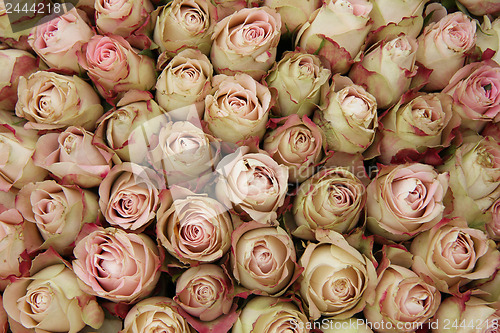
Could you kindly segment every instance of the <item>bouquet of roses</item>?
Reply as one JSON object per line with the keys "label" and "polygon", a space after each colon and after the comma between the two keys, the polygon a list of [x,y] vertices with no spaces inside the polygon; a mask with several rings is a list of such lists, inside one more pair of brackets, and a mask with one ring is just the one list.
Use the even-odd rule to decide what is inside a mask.
{"label": "bouquet of roses", "polygon": [[87,0],[64,2],[45,0],[0,1],[0,332],[25,333],[133,333],[418,332],[500,332],[500,129],[500,3],[495,0],[168,0]]}

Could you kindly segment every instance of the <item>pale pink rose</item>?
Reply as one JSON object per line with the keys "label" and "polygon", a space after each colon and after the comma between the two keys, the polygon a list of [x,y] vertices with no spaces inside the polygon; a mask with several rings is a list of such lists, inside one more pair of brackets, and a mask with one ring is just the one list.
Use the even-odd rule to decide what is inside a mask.
{"label": "pale pink rose", "polygon": [[314,174],[316,168],[321,162],[325,154],[326,146],[326,141],[323,133],[320,128],[305,116],[301,118],[295,114],[282,119],[277,125],[277,128],[269,132],[266,136],[263,142],[263,147],[275,161],[288,167],[289,182],[295,182],[300,183]]}
{"label": "pale pink rose", "polygon": [[154,41],[160,48],[162,52],[176,53],[185,48],[197,48],[204,54],[208,56],[211,48],[211,39],[216,21],[215,7],[211,1],[203,0],[173,0],[166,5],[157,9],[158,14],[154,31]]}
{"label": "pale pink rose", "polygon": [[324,89],[328,87],[328,82],[330,75],[330,70],[324,67],[319,57],[315,55],[305,53],[298,51],[292,52],[285,52],[281,60],[271,69],[266,77],[266,82],[271,90],[275,89],[277,93],[277,110],[272,111],[281,116],[287,116],[292,114],[305,115],[310,116],[320,103],[321,94]]}
{"label": "pale pink rose", "polygon": [[227,155],[218,163],[217,170],[219,177],[216,187],[217,198],[227,206],[234,208],[237,213],[242,214],[245,220],[254,220],[266,224],[272,224],[277,218],[277,209],[281,207],[284,203],[288,188],[288,171],[286,166],[280,165],[265,153],[250,153],[248,146],[242,146],[235,153]]}
{"label": "pale pink rose", "polygon": [[161,193],[161,204],[157,214],[156,232],[159,243],[172,255],[184,263],[194,264],[199,263],[210,263],[222,258],[231,246],[231,236],[233,229],[232,216],[223,205],[216,200],[205,195],[195,194],[183,188],[171,187],[171,193]]}
{"label": "pale pink rose", "polygon": [[188,106],[195,103],[200,104],[200,108],[204,109],[203,101],[211,89],[211,83],[213,72],[213,68],[207,56],[195,49],[185,49],[180,52],[170,60],[158,78],[156,85],[156,99],[160,105],[168,111],[177,109]]}
{"label": "pale pink rose", "polygon": [[20,77],[18,89],[18,101],[16,105],[16,115],[29,120],[25,127],[40,130],[47,130],[63,128],[70,126],[81,126],[88,130],[94,130],[97,119],[103,114],[103,108],[98,95],[94,90],[92,86],[77,76],[67,76],[45,71],[38,71],[27,77]]}
{"label": "pale pink rose", "polygon": [[450,80],[448,85],[443,89],[443,93],[446,93],[452,96],[454,104],[453,108],[455,112],[459,114],[462,119],[462,126],[475,130],[479,132],[488,122],[500,122],[500,66],[492,61],[486,61],[484,62],[472,63],[465,66],[457,71]]}
{"label": "pale pink rose", "polygon": [[28,76],[45,65],[41,63],[39,58],[35,57],[30,52],[15,49],[5,49],[0,51],[0,68],[3,68],[0,72],[0,109],[14,112],[17,101],[17,90],[20,76]]}
{"label": "pale pink rose", "polygon": [[272,101],[271,93],[267,87],[259,83],[247,74],[237,74],[234,76],[227,76],[222,74],[214,76],[212,83],[214,88],[210,94],[205,97],[205,110],[204,119],[210,132],[224,141],[234,143],[255,136],[262,138],[265,132]]}
{"label": "pale pink rose", "polygon": [[472,14],[479,16],[490,14],[495,15],[500,11],[500,3],[496,0],[459,0],[458,2],[464,6],[465,6],[468,11]]}
{"label": "pale pink rose", "polygon": [[315,320],[323,316],[335,319],[346,319],[363,310],[367,302],[372,302],[374,295],[374,290],[377,284],[377,275],[373,263],[347,242],[342,235],[333,231],[320,231],[316,233],[319,243],[309,242],[298,264],[305,268],[298,280],[301,295],[308,310],[309,318]]}
{"label": "pale pink rose", "polygon": [[245,304],[238,319],[232,329],[232,333],[245,333],[255,331],[261,333],[285,333],[289,332],[300,333],[308,333],[311,331],[307,328],[310,323],[305,315],[294,302],[289,299],[263,296],[257,296]]}
{"label": "pale pink rose", "polygon": [[219,21],[215,26],[212,38],[213,42],[210,57],[215,70],[219,74],[233,75],[236,73],[244,73],[248,74],[257,80],[261,79],[272,66],[275,62],[277,50],[277,46],[280,39],[281,20],[280,16],[275,10],[268,7],[261,7],[257,8],[245,8]]}
{"label": "pale pink rose", "polygon": [[90,40],[95,34],[89,25],[90,22],[85,12],[74,8],[69,11],[45,23],[35,26],[30,33],[28,41],[33,50],[41,57],[44,62],[52,68],[70,72],[81,73],[82,69],[79,65],[77,57],[77,52],[81,50],[82,46]]}
{"label": "pale pink rose", "polygon": [[375,299],[366,306],[363,313],[367,321],[372,324],[376,331],[381,333],[392,332],[413,332],[418,328],[424,325],[434,314],[438,309],[441,299],[441,293],[431,284],[427,283],[420,277],[410,269],[390,263],[382,263],[378,271],[378,283],[375,289]]}
{"label": "pale pink rose", "polygon": [[33,158],[34,164],[47,170],[56,177],[64,184],[75,184],[85,188],[94,187],[99,185],[103,179],[109,172],[113,164],[113,153],[106,147],[100,147],[93,144],[93,133],[87,131],[82,128],[72,126],[60,133],[49,133],[41,136],[36,145],[35,152]]}
{"label": "pale pink rose", "polygon": [[461,294],[460,287],[471,281],[491,277],[500,264],[500,253],[495,247],[495,243],[486,236],[481,230],[469,228],[464,218],[456,218],[451,220],[446,219],[431,229],[419,235],[412,241],[410,250],[413,255],[413,261],[412,270],[420,275],[429,279],[440,291],[455,294]]}
{"label": "pale pink rose", "polygon": [[395,241],[407,240],[418,234],[433,227],[442,219],[445,207],[443,201],[448,188],[449,177],[448,173],[439,173],[430,165],[415,163],[410,164],[381,166],[377,175],[367,187],[367,226],[369,231]]}
{"label": "pale pink rose", "polygon": [[417,46],[417,42],[413,37],[402,35],[394,39],[381,41],[370,48],[363,56],[361,61],[355,63],[350,71],[349,76],[355,84],[361,85],[371,94],[376,98],[378,108],[388,108],[398,101],[403,94],[409,89],[412,77],[416,74],[417,67],[415,65]]}
{"label": "pale pink rose", "polygon": [[316,229],[332,230],[341,233],[347,233],[353,229],[358,223],[361,217],[366,201],[366,189],[362,182],[352,173],[346,169],[342,168],[326,168],[321,170],[303,183],[300,186],[294,199],[292,211],[294,216],[294,220],[298,227],[292,234],[303,239],[314,240]]}
{"label": "pale pink rose", "polygon": [[[24,328],[23,332],[58,332],[77,333],[88,324],[96,330],[102,325],[104,318],[104,312],[98,304],[95,297],[88,294],[80,288],[78,278],[65,261],[54,252],[50,250],[38,256],[33,260],[29,275],[13,282],[5,289],[3,296],[3,305],[10,319],[19,324]],[[13,329],[14,333],[18,331]]]}
{"label": "pale pink rose", "polygon": [[[0,244],[0,260],[2,264],[0,267],[0,279],[5,279],[11,276],[17,276],[26,275],[29,266],[28,255],[38,249],[43,242],[38,231],[34,224],[25,222],[20,212],[16,209],[6,209],[0,205],[0,239],[2,240]],[[0,291],[4,286],[0,285]]]}
{"label": "pale pink rose", "polygon": [[132,163],[125,162],[114,166],[103,180],[99,186],[99,205],[104,216],[107,222],[113,226],[117,226],[126,230],[137,231],[141,231],[152,222],[156,215],[155,213],[159,204],[159,192],[164,186],[160,177],[151,169]]}
{"label": "pale pink rose", "polygon": [[239,284],[253,293],[268,296],[281,296],[297,278],[300,272],[292,239],[285,230],[279,227],[274,227],[268,226],[254,222],[249,222],[243,224],[232,233],[231,263],[233,275]]}
{"label": "pale pink rose", "polygon": [[156,78],[154,60],[147,56],[139,54],[139,51],[133,48],[123,37],[115,35],[109,35],[105,36],[95,35],[89,41],[78,54],[78,60],[81,66],[85,69],[101,95],[108,100],[113,100],[117,98],[122,97],[124,93],[130,90],[149,90],[155,86]]}
{"label": "pale pink rose", "polygon": [[365,153],[365,157],[370,158],[377,156],[378,160],[385,164],[413,161],[428,161],[425,157],[437,159],[437,163],[441,160],[437,155],[438,151],[444,148],[449,147],[457,132],[460,124],[460,118],[453,110],[453,99],[446,94],[440,93],[426,94],[422,93],[411,99],[404,97],[386,113],[381,117],[375,139],[369,150]]}
{"label": "pale pink rose", "polygon": [[121,0],[117,1],[109,0],[97,0],[95,3],[95,10],[96,24],[98,31],[104,34],[112,34],[121,36],[127,39],[131,44],[141,48],[149,48],[151,41],[147,35],[153,30],[153,24],[151,16],[151,12],[155,9],[150,0]]}
{"label": "pale pink rose", "polygon": [[489,222],[485,225],[486,229],[487,232],[490,237],[491,238],[496,241],[500,241],[500,199],[499,197],[492,205],[489,210],[491,214],[491,221]]}
{"label": "pale pink rose", "polygon": [[426,84],[425,90],[432,91],[443,89],[448,83],[454,74],[464,65],[466,54],[475,46],[476,38],[476,22],[470,19],[464,14],[460,12],[456,12],[447,15],[436,23],[432,23],[425,27],[424,32],[418,37],[417,61],[432,71],[429,78],[429,83]]}
{"label": "pale pink rose", "polygon": [[328,149],[330,150],[352,154],[360,153],[366,150],[371,144],[375,137],[375,131],[378,125],[377,106],[377,102],[374,96],[369,93],[360,85],[356,85],[347,77],[335,75],[332,84],[326,93],[322,96],[320,108],[315,112],[313,120],[324,131]]}
{"label": "pale pink rose", "polygon": [[478,333],[496,333],[500,328],[500,316],[496,307],[474,296],[469,298],[459,297],[454,296],[447,298],[442,302],[431,323],[432,333],[446,333],[452,330],[456,333],[467,333],[471,332]]}
{"label": "pale pink rose", "polygon": [[74,272],[78,276],[82,290],[91,295],[98,296],[116,302],[124,302],[131,303],[148,296],[153,291],[160,276],[160,267],[161,263],[157,246],[150,238],[143,234],[128,233],[120,229],[95,227],[83,229],[84,237],[77,240],[74,251],[75,259],[72,263]]}
{"label": "pale pink rose", "polygon": [[179,305],[184,310],[189,314],[203,321],[211,321],[216,319],[222,315],[229,313],[233,305],[234,289],[232,281],[223,268],[217,265],[209,264],[203,264],[191,268],[182,273],[176,281],[176,295],[174,299]]}
{"label": "pale pink rose", "polygon": [[39,136],[35,130],[26,129],[22,126],[23,120],[13,116],[10,112],[2,111],[0,114],[0,190],[5,192],[11,190],[11,188],[20,188],[28,183],[44,180],[48,173],[43,169],[35,165],[32,158],[35,151],[35,147]]}
{"label": "pale pink rose", "polygon": [[193,333],[194,331],[189,325],[182,315],[180,315],[178,310],[179,306],[171,299],[166,297],[150,297],[138,303],[128,312],[123,324],[124,328],[121,332],[126,333],[156,333],[158,330],[171,333]]}
{"label": "pale pink rose", "polygon": [[346,73],[349,69],[358,53],[363,50],[366,40],[367,35],[371,28],[370,13],[372,11],[373,5],[367,0],[326,0],[321,7],[312,13],[307,22],[300,27],[295,40],[295,45],[303,49],[308,53],[317,54],[326,58],[330,64],[332,72],[337,73]]}
{"label": "pale pink rose", "polygon": [[262,0],[263,5],[275,9],[280,14],[282,23],[281,30],[282,33],[293,32],[305,23],[306,23],[313,12],[321,7],[323,2],[322,0],[294,0],[285,2],[278,0]]}
{"label": "pale pink rose", "polygon": [[73,252],[73,244],[84,223],[95,223],[100,216],[97,195],[87,190],[83,190],[76,186],[64,186],[59,184],[52,180],[47,181],[32,183],[25,185],[18,193],[16,199],[16,207],[27,221],[36,225],[44,241],[41,248],[45,249],[52,247],[62,255],[67,255]]}

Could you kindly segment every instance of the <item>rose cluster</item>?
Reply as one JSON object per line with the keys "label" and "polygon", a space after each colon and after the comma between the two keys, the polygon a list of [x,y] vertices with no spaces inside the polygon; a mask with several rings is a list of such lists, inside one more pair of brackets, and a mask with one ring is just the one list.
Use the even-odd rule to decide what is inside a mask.
{"label": "rose cluster", "polygon": [[[500,332],[500,4],[493,0],[436,1],[432,0],[82,0],[74,7],[64,3],[60,15],[42,18],[21,6],[0,0],[0,333],[153,333],[382,332]],[[13,29],[21,21],[26,28],[33,19],[32,28]],[[13,23],[12,12],[26,15]]]}

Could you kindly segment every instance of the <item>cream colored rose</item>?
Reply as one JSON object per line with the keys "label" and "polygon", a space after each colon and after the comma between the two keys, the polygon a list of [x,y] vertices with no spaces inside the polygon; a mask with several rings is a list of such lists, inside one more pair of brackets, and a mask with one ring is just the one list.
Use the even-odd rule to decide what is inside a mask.
{"label": "cream colored rose", "polygon": [[374,233],[395,241],[407,240],[424,231],[433,227],[442,219],[445,207],[443,200],[448,189],[449,177],[448,173],[439,173],[430,165],[415,163],[407,164],[382,166],[377,175],[367,187],[367,201],[366,205],[368,230]]}
{"label": "cream colored rose", "polygon": [[266,79],[269,87],[276,89],[278,96],[277,103],[280,109],[277,113],[281,116],[287,116],[292,114],[305,115],[310,116],[320,103],[320,96],[322,89],[327,87],[327,83],[330,76],[330,70],[322,66],[319,56],[296,51],[294,52],[285,52],[282,58],[270,71]]}
{"label": "cream colored rose", "polygon": [[267,87],[259,83],[247,74],[237,74],[234,76],[227,76],[222,74],[214,76],[212,83],[214,88],[210,94],[205,98],[205,110],[204,119],[207,123],[208,129],[216,136],[224,141],[234,143],[255,136],[262,138],[265,132],[271,104],[271,93]]}
{"label": "cream colored rose", "polygon": [[198,50],[192,49],[185,49],[171,59],[158,78],[156,85],[156,100],[165,110],[169,111],[188,106],[194,103],[201,103],[203,109],[203,102],[206,96],[211,91],[211,84],[213,69],[212,65],[207,57]]}
{"label": "cream colored rose", "polygon": [[73,244],[84,223],[95,223],[98,219],[100,215],[97,196],[94,193],[87,190],[83,190],[76,186],[63,186],[51,180],[46,181],[26,184],[19,192],[16,198],[16,207],[27,221],[36,225],[42,236],[45,241],[42,245],[43,250],[52,247],[62,255],[67,255],[73,252]]}
{"label": "cream colored rose", "polygon": [[246,303],[231,331],[233,333],[249,333],[253,332],[266,333],[285,333],[289,332],[300,333],[307,333],[311,331],[308,327],[309,322],[305,314],[301,312],[296,304],[289,299],[261,296],[257,296]]}
{"label": "cream colored rose", "polygon": [[176,281],[176,295],[174,299],[182,309],[192,316],[197,317],[202,321],[211,321],[216,319],[225,314],[228,314],[233,306],[234,290],[231,280],[223,268],[217,265],[209,264],[202,264],[184,271]]}
{"label": "cream colored rose", "polygon": [[498,64],[500,64],[500,26],[500,19],[498,18],[492,22],[488,16],[485,16],[481,25],[481,29],[478,29],[476,35],[477,39],[476,42],[476,46],[479,47],[482,52],[484,52],[489,49],[495,52],[495,53],[491,59],[495,61]]}
{"label": "cream colored rose", "polygon": [[260,7],[258,8],[244,8],[225,18],[215,24],[214,32],[212,36],[212,46],[210,58],[215,70],[219,74],[234,75],[234,73],[245,73],[257,80],[261,79],[272,66],[275,61],[278,43],[280,39],[281,21],[280,15],[273,9],[266,7]]}
{"label": "cream colored rose", "polygon": [[288,171],[285,165],[280,165],[268,155],[264,153],[250,153],[248,146],[242,146],[235,153],[227,155],[219,163],[216,170],[219,176],[216,186],[216,197],[228,207],[233,207],[237,213],[241,214],[243,219],[248,220],[254,220],[260,223],[267,224],[273,224],[277,217],[277,209],[281,207],[284,203],[288,188]]}
{"label": "cream colored rose", "polygon": [[372,262],[365,256],[360,253],[345,240],[342,235],[332,231],[317,231],[316,236],[320,243],[309,243],[298,264],[305,268],[299,278],[300,294],[308,309],[310,319],[316,320],[322,316],[326,316],[335,319],[346,319],[363,310],[367,302],[371,302],[377,281],[376,272]]}
{"label": "cream colored rose", "polygon": [[178,312],[178,306],[172,299],[165,297],[150,297],[138,303],[128,312],[123,324],[124,327],[122,331],[124,333],[155,333],[159,330],[163,330],[170,333],[193,333],[194,331],[183,317]]}
{"label": "cream colored rose", "polygon": [[281,31],[282,33],[293,32],[303,24],[306,23],[314,11],[322,6],[322,0],[302,0],[288,1],[284,2],[280,0],[263,0],[263,5],[275,9],[281,17],[282,24]]}
{"label": "cream colored rose", "polygon": [[412,242],[410,250],[414,257],[412,269],[420,275],[428,277],[439,290],[447,293],[458,294],[460,287],[474,280],[491,277],[500,263],[500,252],[496,250],[494,242],[488,239],[487,235],[480,230],[469,228],[466,221],[460,217],[450,220],[446,220],[418,236]]}
{"label": "cream colored rose", "polygon": [[233,229],[232,216],[223,205],[216,200],[205,195],[198,195],[181,188],[171,188],[172,196],[162,192],[160,207],[157,214],[156,232],[159,244],[166,248],[169,253],[184,263],[209,263],[220,259],[229,249],[231,245],[231,236]]}
{"label": "cream colored rose", "polygon": [[35,26],[29,35],[28,42],[33,49],[50,67],[65,71],[79,73],[83,70],[79,65],[77,57],[77,53],[82,47],[86,43],[91,39],[95,34],[89,25],[90,22],[85,12],[74,8],[69,11],[45,23]]}
{"label": "cream colored rose", "polygon": [[18,89],[18,101],[16,105],[16,116],[26,118],[28,121],[27,127],[39,130],[46,130],[64,128],[71,126],[81,126],[88,130],[93,130],[98,119],[103,113],[103,109],[99,97],[95,92],[91,85],[76,76],[67,76],[45,71],[38,71],[27,77],[20,77]]}
{"label": "cream colored rose", "polygon": [[162,7],[158,8],[158,14],[154,31],[154,41],[160,48],[164,52],[176,53],[184,48],[196,48],[206,55],[210,54],[211,44],[211,39],[215,23],[215,9],[210,1],[202,0],[174,0]]}
{"label": "cream colored rose", "polygon": [[322,99],[320,108],[314,114],[314,121],[323,131],[325,135],[328,147],[331,150],[349,153],[359,153],[365,151],[371,144],[375,137],[375,130],[378,126],[377,115],[377,102],[374,96],[369,93],[361,86],[353,84],[349,78],[336,75],[333,79],[333,83],[328,92]]}
{"label": "cream colored rose", "polygon": [[315,240],[315,232],[317,229],[332,230],[341,233],[347,233],[353,229],[357,224],[362,214],[366,199],[366,189],[362,182],[348,170],[341,168],[326,168],[321,170],[303,183],[300,186],[293,202],[292,212],[294,216],[294,220],[298,227],[293,233],[293,235],[304,239]]}

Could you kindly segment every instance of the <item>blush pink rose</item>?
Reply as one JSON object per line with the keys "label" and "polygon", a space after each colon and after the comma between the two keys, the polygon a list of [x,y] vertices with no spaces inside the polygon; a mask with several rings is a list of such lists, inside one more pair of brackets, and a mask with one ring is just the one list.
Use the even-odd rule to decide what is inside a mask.
{"label": "blush pink rose", "polygon": [[159,252],[155,242],[143,234],[128,233],[120,229],[94,227],[83,229],[83,238],[78,239],[74,251],[73,269],[79,280],[80,287],[88,294],[98,296],[116,302],[124,302],[131,303],[147,296],[153,291],[160,276],[160,261]]}

